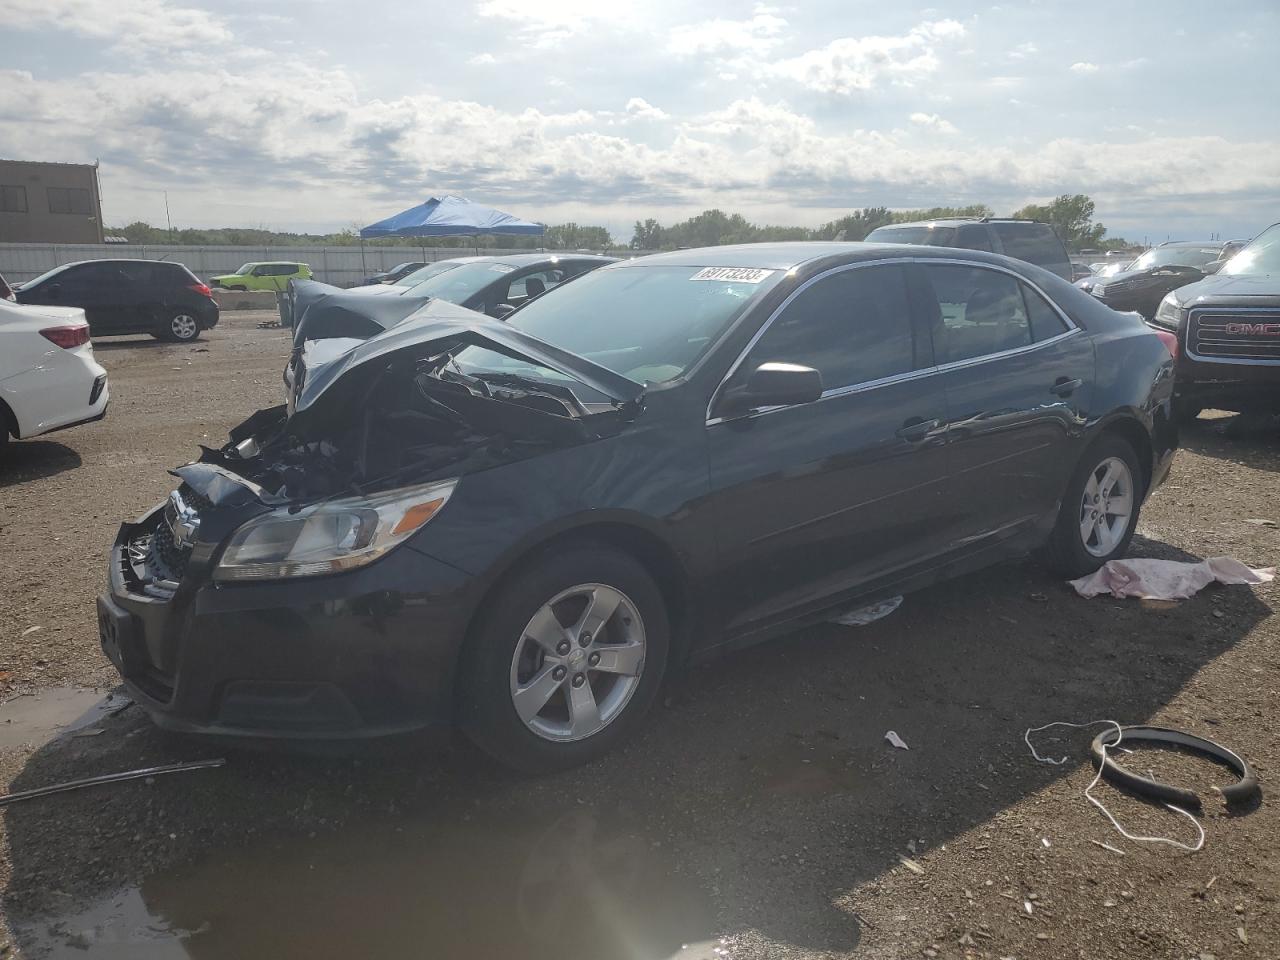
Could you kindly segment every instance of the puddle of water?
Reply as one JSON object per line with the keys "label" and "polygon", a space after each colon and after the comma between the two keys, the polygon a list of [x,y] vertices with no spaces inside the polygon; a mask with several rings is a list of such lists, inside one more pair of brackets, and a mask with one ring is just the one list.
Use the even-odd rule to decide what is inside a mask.
{"label": "puddle of water", "polygon": [[90,689],[70,687],[44,688],[34,695],[16,697],[0,705],[0,750],[25,745],[38,746],[52,739],[60,733],[81,730],[106,717],[108,713],[124,705],[125,699],[102,694]]}
{"label": "puddle of water", "polygon": [[95,960],[135,957],[175,960],[370,958],[428,957],[437,960],[511,957],[521,960],[724,960],[708,896],[661,848],[635,834],[617,830],[629,817],[579,807],[566,815],[496,817],[485,823],[455,815],[401,829],[351,830],[333,836],[220,852],[194,868],[157,875],[78,914],[31,924],[12,918],[17,940],[27,956]]}

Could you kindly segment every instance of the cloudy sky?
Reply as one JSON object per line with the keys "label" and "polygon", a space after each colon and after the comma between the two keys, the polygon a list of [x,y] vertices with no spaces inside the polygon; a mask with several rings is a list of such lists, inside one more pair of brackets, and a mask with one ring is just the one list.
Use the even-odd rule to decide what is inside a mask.
{"label": "cloudy sky", "polygon": [[454,193],[548,222],[604,223],[623,241],[639,216],[669,222],[714,205],[763,222],[815,225],[856,207],[988,203],[1000,213],[1065,192],[1089,192],[1111,232],[1141,238],[1250,235],[1280,217],[1280,100],[1274,40],[1280,36],[1280,5],[1273,0],[971,4],[808,0],[803,5],[645,0],[468,0],[387,3],[369,0],[0,0],[5,36],[0,64],[0,156],[101,163],[105,219],[113,226],[139,218],[162,224],[167,189],[176,227],[239,225],[320,231],[371,222],[433,194]]}

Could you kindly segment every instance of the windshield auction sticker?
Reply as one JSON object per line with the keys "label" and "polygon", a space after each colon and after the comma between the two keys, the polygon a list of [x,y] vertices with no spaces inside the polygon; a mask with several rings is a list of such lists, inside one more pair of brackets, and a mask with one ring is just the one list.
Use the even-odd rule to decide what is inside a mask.
{"label": "windshield auction sticker", "polygon": [[490,267],[490,271],[505,274],[515,271],[515,267],[504,264],[495,264]]}
{"label": "windshield auction sticker", "polygon": [[721,281],[758,284],[771,275],[774,271],[769,269],[722,267],[705,267],[688,279],[698,281]]}

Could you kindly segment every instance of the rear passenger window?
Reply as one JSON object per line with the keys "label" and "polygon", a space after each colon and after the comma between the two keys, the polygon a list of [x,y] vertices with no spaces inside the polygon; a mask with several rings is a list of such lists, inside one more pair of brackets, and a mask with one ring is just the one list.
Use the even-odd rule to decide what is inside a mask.
{"label": "rear passenger window", "polygon": [[1039,293],[1022,283],[1022,289],[1029,318],[1033,342],[1038,342],[1050,339],[1068,331],[1069,328],[1057,311],[1052,308]]}
{"label": "rear passenger window", "polygon": [[982,268],[922,263],[922,268],[929,279],[938,302],[939,314],[933,325],[935,363],[942,365],[1027,346],[1032,342],[1031,325],[1019,282],[1009,274]]}
{"label": "rear passenger window", "polygon": [[1048,224],[1021,222],[995,222],[990,224],[1000,239],[1005,255],[1041,266],[1063,275],[1069,276],[1070,269],[1064,246]]}
{"label": "rear passenger window", "polygon": [[744,378],[761,363],[778,360],[813,367],[821,372],[825,391],[872,381],[915,370],[918,364],[902,268],[893,265],[850,269],[819,279],[793,299],[774,321],[750,353],[739,374]]}

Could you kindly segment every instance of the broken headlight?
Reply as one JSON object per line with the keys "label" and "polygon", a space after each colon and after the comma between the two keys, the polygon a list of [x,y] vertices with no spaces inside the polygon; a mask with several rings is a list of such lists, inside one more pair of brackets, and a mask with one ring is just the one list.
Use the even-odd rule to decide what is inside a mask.
{"label": "broken headlight", "polygon": [[367,496],[324,501],[299,509],[281,508],[244,523],[232,536],[213,574],[215,580],[230,581],[271,579],[308,576],[339,572],[366,565],[394,548],[427,523],[445,505],[458,480],[449,480],[391,490]]}

